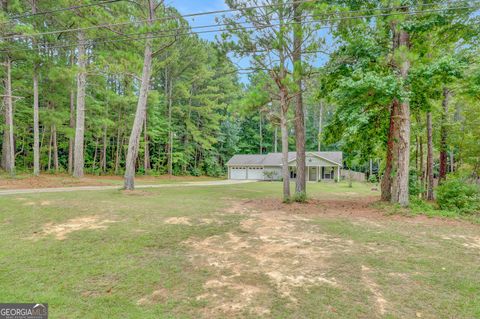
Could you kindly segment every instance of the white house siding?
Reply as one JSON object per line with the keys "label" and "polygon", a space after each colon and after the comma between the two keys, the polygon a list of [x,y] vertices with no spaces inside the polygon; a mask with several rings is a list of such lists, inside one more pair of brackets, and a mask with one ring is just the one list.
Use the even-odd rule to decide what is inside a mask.
{"label": "white house siding", "polygon": [[246,167],[231,167],[230,170],[230,179],[237,180],[243,180],[247,179],[246,171]]}
{"label": "white house siding", "polygon": [[248,172],[247,177],[247,179],[252,180],[263,180],[264,178],[264,171],[263,167],[247,167]]}
{"label": "white house siding", "polygon": [[[309,155],[311,156],[306,156],[306,166],[326,166],[324,167],[332,166],[336,166],[333,163],[322,159],[316,156],[313,156]],[[289,166],[295,166],[296,168],[296,161],[293,161],[289,163]]]}
{"label": "white house siding", "polygon": [[[228,178],[233,179],[269,180],[281,180],[282,176],[282,153],[270,153],[268,154],[259,154],[235,155],[227,162],[228,170]],[[324,176],[322,173],[324,169],[332,169],[332,175],[329,179],[338,179],[342,161],[342,152],[308,152],[306,155],[306,164],[309,168],[306,173],[308,181],[313,181],[318,179],[322,180]],[[295,168],[297,163],[295,162],[296,152],[289,152],[288,156],[291,161],[289,163],[290,168]]]}

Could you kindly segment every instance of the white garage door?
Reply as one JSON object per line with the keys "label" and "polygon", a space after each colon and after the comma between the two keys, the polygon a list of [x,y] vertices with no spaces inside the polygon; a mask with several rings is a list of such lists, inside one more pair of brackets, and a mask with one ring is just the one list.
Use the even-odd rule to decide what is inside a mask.
{"label": "white garage door", "polygon": [[249,167],[248,170],[248,179],[251,180],[262,180],[264,179],[263,168],[261,167]]}
{"label": "white garage door", "polygon": [[244,167],[232,167],[230,171],[230,179],[238,180],[242,180],[246,179],[246,168]]}

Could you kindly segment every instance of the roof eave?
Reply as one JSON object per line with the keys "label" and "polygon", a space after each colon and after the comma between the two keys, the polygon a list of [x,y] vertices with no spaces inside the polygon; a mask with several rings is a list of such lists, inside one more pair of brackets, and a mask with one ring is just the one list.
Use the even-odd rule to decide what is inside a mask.
{"label": "roof eave", "polygon": [[[306,154],[309,154],[321,159],[339,166],[343,166],[343,165],[332,160],[326,158],[315,153],[311,152],[306,152]],[[290,163],[296,160],[296,157],[291,160],[287,162]]]}

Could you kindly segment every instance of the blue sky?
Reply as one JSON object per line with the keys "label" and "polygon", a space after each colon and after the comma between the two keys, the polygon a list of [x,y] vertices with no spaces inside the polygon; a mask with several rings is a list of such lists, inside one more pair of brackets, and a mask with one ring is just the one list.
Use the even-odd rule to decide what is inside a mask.
{"label": "blue sky", "polygon": [[[167,0],[166,4],[174,7],[183,15],[187,15],[192,13],[205,12],[228,9],[228,7],[223,0]],[[186,18],[194,28],[196,26],[212,25],[216,23],[215,18],[217,17],[221,17],[221,14],[213,14],[209,15],[205,15],[191,18]],[[220,34],[220,32],[214,32],[199,34],[201,38],[211,41],[215,41],[215,36]],[[232,59],[234,63],[243,68],[247,68],[249,64],[248,59]],[[240,75],[241,81],[245,83],[248,82],[248,75]],[[208,30],[210,29],[198,29],[194,31],[201,31]]]}
{"label": "blue sky", "polygon": [[[187,15],[192,13],[205,12],[228,9],[228,7],[223,0],[166,0],[166,4],[174,7],[183,15]],[[192,27],[198,26],[211,25],[216,23],[215,18],[217,17],[221,17],[221,14],[213,14],[209,15],[205,15],[192,18],[186,18]],[[215,36],[220,34],[220,32],[215,32],[213,33],[207,33],[199,34],[201,38],[211,41],[215,41]],[[248,68],[249,64],[248,58],[244,59],[232,59],[239,67]],[[325,56],[321,55],[315,58],[314,65],[321,65],[326,61]],[[240,76],[242,82],[248,82],[248,75],[244,74]],[[207,29],[197,29],[196,31],[209,30]]]}
{"label": "blue sky", "polygon": [[[207,12],[219,10],[228,9],[228,7],[223,0],[167,0],[166,3],[174,7],[183,15],[200,12]],[[215,24],[215,17],[219,17],[222,15],[218,14],[216,15],[209,15],[199,16],[192,18],[186,18],[192,26],[208,25]],[[201,35],[202,38],[214,41],[216,33],[207,33]]]}

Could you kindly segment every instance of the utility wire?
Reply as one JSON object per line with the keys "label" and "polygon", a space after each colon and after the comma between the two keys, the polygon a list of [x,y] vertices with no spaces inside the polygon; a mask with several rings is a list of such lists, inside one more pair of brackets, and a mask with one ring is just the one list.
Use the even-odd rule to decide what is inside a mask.
{"label": "utility wire", "polygon": [[[62,33],[74,32],[91,30],[101,28],[109,28],[134,24],[145,23],[150,21],[157,22],[189,18],[199,16],[225,13],[245,10],[249,10],[270,7],[277,7],[281,4],[271,4],[267,5],[251,6],[235,9],[228,9],[204,12],[200,12],[176,16],[168,16],[159,18],[155,18],[151,20],[146,19],[140,20],[107,24],[94,25],[89,27],[73,28],[43,32],[26,35],[13,35],[5,37],[1,37],[0,40],[16,38],[28,38],[46,35],[50,35]],[[398,6],[396,7],[389,7],[342,11],[334,13],[318,14],[318,16],[346,15],[347,14],[378,10],[383,11],[399,9],[405,8],[405,6]],[[295,1],[284,4],[286,6],[298,3],[313,3],[320,0],[298,0],[300,1]],[[418,4],[417,6],[423,7],[428,6],[432,6],[444,4],[451,4],[457,2],[449,2],[445,3],[438,3]],[[473,0],[473,2],[479,2],[480,0]]]}
{"label": "utility wire", "polygon": [[[175,28],[173,29],[157,31],[142,32],[136,33],[121,34],[116,36],[112,36],[92,38],[86,39],[86,41],[99,41],[111,39],[119,39],[124,37],[128,37],[132,40],[137,40],[130,37],[149,34],[153,33],[158,35],[159,34],[171,34],[168,36],[175,36],[177,31],[185,30],[202,29],[222,27],[226,27],[230,25],[229,23],[215,23],[217,24],[212,24],[196,26],[188,26]],[[247,24],[251,25],[252,23],[248,21],[242,21],[237,23],[241,24],[239,25]],[[264,26],[258,26],[259,29],[278,25],[273,25],[269,24]],[[312,18],[316,17],[316,15],[304,15],[303,18]],[[316,22],[315,20],[309,21],[303,20],[304,23],[312,23]],[[280,19],[272,19],[269,21],[280,21]],[[10,38],[0,38],[0,40],[5,39],[12,39]],[[220,29],[217,31],[222,31],[227,29]],[[248,26],[249,28],[253,28],[253,26]],[[77,41],[72,44],[77,44]],[[283,25],[288,25],[288,21],[287,23]],[[324,28],[330,28],[328,27],[321,27]],[[214,29],[209,31],[215,31]]]}
{"label": "utility wire", "polygon": [[[194,32],[176,33],[171,33],[185,29],[185,27],[164,31],[155,32],[151,33],[145,37],[131,38],[121,38],[126,36],[107,37],[94,39],[94,41],[102,43],[108,43],[126,41],[136,41],[150,39],[168,38],[182,36],[194,35],[219,32],[223,32],[243,30],[254,29],[265,29],[278,26],[285,26],[298,24],[298,22],[286,22],[288,23],[276,24],[270,24],[263,26],[242,26],[234,28],[227,28]],[[464,7],[458,7],[426,10],[388,13],[356,16],[341,17],[330,19],[308,21],[304,21],[301,23],[307,23],[330,22],[345,20],[374,17],[383,16],[406,15],[413,15],[425,13],[466,9],[478,8],[474,6],[466,6]],[[75,43],[68,43],[58,46],[50,46],[49,49],[57,49],[73,47],[79,45],[76,41]],[[4,50],[0,50],[0,53],[37,50],[34,48],[23,48],[25,49]],[[199,26],[198,28],[216,27],[220,25],[216,24],[212,25]],[[318,27],[317,29],[328,29],[328,26]],[[147,33],[138,33],[135,35],[142,35]],[[166,32],[170,32],[170,34],[165,34]]]}
{"label": "utility wire", "polygon": [[[60,30],[57,32],[80,31],[88,30],[92,29],[106,27],[125,25],[140,23],[144,23],[152,21],[164,21],[173,19],[184,18],[188,18],[207,15],[228,13],[235,12],[243,10],[252,9],[256,9],[272,7],[279,6],[279,4],[264,4],[266,5],[251,6],[234,9],[227,9],[211,11],[201,12],[197,12],[189,14],[178,16],[170,16],[159,18],[151,19],[146,19],[133,21],[123,22],[113,24],[97,25],[89,27],[78,28],[72,29]],[[283,4],[288,5],[307,3],[312,3],[320,0],[298,0]],[[5,24],[13,21],[4,22],[0,24]],[[63,11],[70,9],[68,8],[64,8]],[[121,0],[115,0],[118,1],[123,1]]]}
{"label": "utility wire", "polygon": [[[131,40],[136,41],[150,39],[169,38],[179,36],[195,35],[202,34],[219,32],[234,31],[248,29],[264,29],[279,26],[293,25],[299,23],[289,22],[290,23],[276,24],[271,24],[259,27],[257,26],[243,26],[235,28],[231,28],[223,29],[181,33],[176,33],[164,34],[170,32],[175,32],[180,30],[183,28],[179,28],[171,30],[155,32],[145,37],[139,37],[134,39],[130,38],[114,37],[108,37],[95,39],[95,41],[102,43],[123,42],[121,41]],[[399,15],[404,15],[408,14],[410,15],[429,12],[443,11],[448,9],[427,10],[412,12],[399,12],[387,14],[381,14],[382,16]],[[73,43],[69,43],[58,46],[49,46],[48,49],[55,49],[75,47],[79,44],[77,42]],[[367,15],[363,16],[355,16],[332,19],[328,20],[329,21],[353,19],[377,16],[379,15]],[[5,50],[1,50],[0,53],[20,51],[28,51],[35,50],[35,48],[23,48],[25,49]],[[474,8],[472,7],[459,7],[455,8],[450,8],[449,10],[455,9]],[[302,23],[315,23],[319,21],[305,21]],[[328,29],[331,27],[320,27],[316,29]],[[211,25],[209,26],[201,26],[204,27],[214,27],[218,25]],[[147,33],[141,33],[137,35],[142,35]]]}
{"label": "utility wire", "polygon": [[[47,11],[42,11],[40,12],[21,15],[14,16],[9,19],[18,19],[30,17],[55,13],[80,9],[88,7],[98,6],[119,2],[125,0],[110,0],[106,1],[89,4],[79,5],[63,8],[56,9]],[[5,24],[11,22],[11,21],[7,22],[3,22],[2,24]]]}

